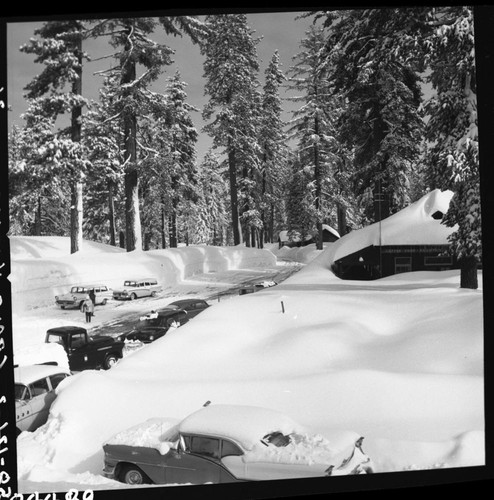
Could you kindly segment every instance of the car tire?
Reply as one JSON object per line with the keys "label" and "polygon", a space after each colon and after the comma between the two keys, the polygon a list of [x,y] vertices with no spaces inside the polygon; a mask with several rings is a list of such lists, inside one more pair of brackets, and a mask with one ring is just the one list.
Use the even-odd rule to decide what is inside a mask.
{"label": "car tire", "polygon": [[106,305],[107,304],[107,300],[105,297],[101,303],[101,305]]}
{"label": "car tire", "polygon": [[83,311],[83,307],[84,301],[81,301],[79,304],[79,308],[81,312]]}
{"label": "car tire", "polygon": [[118,362],[119,358],[116,354],[108,354],[105,359],[103,364],[103,368],[106,370],[110,369],[113,366]]}
{"label": "car tire", "polygon": [[65,306],[63,305],[59,306],[62,308],[60,309],[65,309]]}
{"label": "car tire", "polygon": [[151,297],[156,297],[157,293],[156,291],[152,291],[151,293]]}
{"label": "car tire", "polygon": [[123,465],[119,473],[119,480],[123,483],[133,485],[145,484],[150,483],[149,479],[143,472],[140,468],[134,465]]}
{"label": "car tire", "polygon": [[130,300],[135,300],[137,297],[138,296],[134,293],[133,292],[130,296]]}

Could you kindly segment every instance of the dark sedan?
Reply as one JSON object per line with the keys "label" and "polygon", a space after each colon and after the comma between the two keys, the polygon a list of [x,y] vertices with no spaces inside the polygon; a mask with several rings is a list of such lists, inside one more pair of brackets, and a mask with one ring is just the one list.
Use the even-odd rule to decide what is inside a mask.
{"label": "dark sedan", "polygon": [[177,327],[187,322],[189,319],[187,311],[177,308],[178,309],[168,308],[152,312],[140,318],[139,322],[135,325],[134,329],[119,336],[119,340],[130,342],[140,342],[146,344],[152,342],[165,335],[172,325]]}
{"label": "dark sedan", "polygon": [[182,299],[173,302],[167,305],[164,309],[171,308],[179,308],[187,311],[187,317],[189,320],[210,306],[205,300],[201,299]]}

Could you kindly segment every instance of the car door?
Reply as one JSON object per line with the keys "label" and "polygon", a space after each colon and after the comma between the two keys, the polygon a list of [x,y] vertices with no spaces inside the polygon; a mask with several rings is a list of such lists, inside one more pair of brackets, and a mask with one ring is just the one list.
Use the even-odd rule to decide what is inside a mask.
{"label": "car door", "polygon": [[55,398],[55,393],[51,389],[48,379],[45,377],[36,381],[29,385],[29,388],[32,396],[30,401],[31,411],[31,419],[28,430],[35,430],[46,422],[51,404]]}
{"label": "car door", "polygon": [[96,359],[96,354],[94,350],[86,341],[86,335],[83,333],[75,333],[71,335],[69,350],[69,355],[70,367],[72,371],[79,371],[95,367],[98,363]]}
{"label": "car door", "polygon": [[[32,411],[31,400],[32,396],[29,387],[24,386],[23,394],[16,400],[16,424],[17,428],[21,431],[26,431],[30,430],[32,423],[34,419],[34,415]],[[21,384],[16,384],[16,393],[19,389],[18,388]]]}
{"label": "car door", "polygon": [[178,450],[172,450],[167,457],[167,462],[165,470],[165,479],[166,483],[175,483],[179,484],[190,483],[194,484],[215,483],[221,482],[222,476],[221,466],[218,462],[220,457],[220,439],[207,436],[193,436],[186,436],[184,442],[185,446],[181,446]]}

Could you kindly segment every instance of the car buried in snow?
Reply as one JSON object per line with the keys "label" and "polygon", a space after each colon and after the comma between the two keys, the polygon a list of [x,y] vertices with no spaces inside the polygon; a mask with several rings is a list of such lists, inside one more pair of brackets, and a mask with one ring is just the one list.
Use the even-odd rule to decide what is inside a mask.
{"label": "car buried in snow", "polygon": [[177,422],[170,419],[151,419],[112,437],[103,445],[104,457],[103,476],[129,484],[198,484],[317,477],[372,473],[371,459],[362,451],[362,436],[353,432],[337,432],[331,437],[311,433],[282,413],[269,409],[251,406],[222,404],[206,406]]}
{"label": "car buried in snow", "polygon": [[[129,351],[135,348],[143,347],[142,344],[148,344],[164,336],[172,326],[177,327],[181,326],[210,306],[204,299],[182,299],[171,303],[164,307],[140,317],[132,330],[119,335],[118,339],[125,342]],[[134,342],[137,345],[129,345]]]}
{"label": "car buried in snow", "polygon": [[47,421],[49,411],[52,404],[56,397],[55,390],[64,379],[71,375],[70,371],[64,367],[58,366],[55,361],[53,364],[49,363],[23,366],[16,365],[14,368],[14,391],[16,414],[16,431],[17,435],[24,431],[33,431],[42,425]]}

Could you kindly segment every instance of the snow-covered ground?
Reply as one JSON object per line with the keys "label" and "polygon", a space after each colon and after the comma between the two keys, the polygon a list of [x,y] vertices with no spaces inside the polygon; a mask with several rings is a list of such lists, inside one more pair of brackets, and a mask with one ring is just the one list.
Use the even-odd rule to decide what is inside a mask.
{"label": "snow-covered ground", "polygon": [[[102,281],[114,287],[129,275],[153,275],[166,284],[159,306],[188,295],[209,296],[222,286],[226,288],[243,272],[263,280],[264,269],[284,265],[291,260],[303,263],[302,269],[275,287],[218,301],[187,324],[126,357],[108,371],[84,371],[62,383],[47,423],[33,433],[22,433],[17,441],[19,487],[21,492],[124,488],[128,486],[104,478],[102,444],[117,433],[152,418],[181,419],[206,403],[255,405],[281,411],[304,426],[324,435],[339,429],[355,431],[364,436],[364,450],[372,459],[377,472],[477,466],[485,464],[482,291],[459,289],[459,271],[408,273],[370,282],[340,280],[329,270],[333,256],[346,237],[318,252],[313,245],[302,249],[265,249],[193,247],[128,253],[86,241],[80,254],[66,255],[68,240],[51,238],[14,238],[11,244],[15,362],[32,360],[41,353],[46,327],[68,324],[85,325],[81,312],[56,309],[52,297],[74,282]],[[150,302],[138,301],[96,307],[95,327],[129,312],[149,312]]]}

